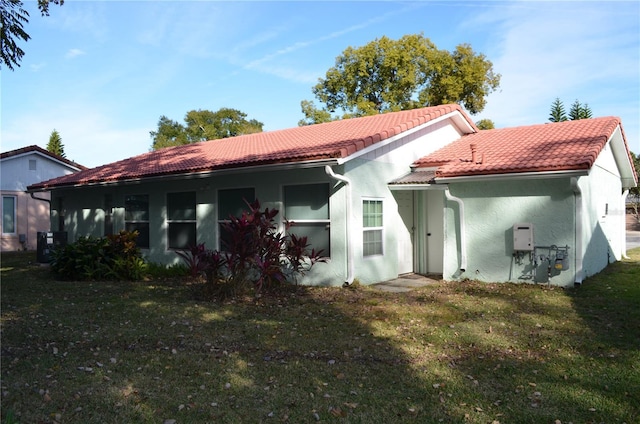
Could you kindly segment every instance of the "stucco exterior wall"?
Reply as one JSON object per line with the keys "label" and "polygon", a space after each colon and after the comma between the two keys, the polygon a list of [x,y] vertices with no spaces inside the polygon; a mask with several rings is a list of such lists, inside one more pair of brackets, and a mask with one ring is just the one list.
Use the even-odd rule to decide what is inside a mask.
{"label": "stucco exterior wall", "polygon": [[459,235],[461,230],[458,204],[447,200],[445,214],[445,250],[444,279],[474,279],[490,282],[532,282],[539,283],[548,281],[548,261],[540,260],[539,255],[548,256],[550,250],[541,248],[536,251],[536,259],[530,253],[514,255],[513,225],[517,223],[532,223],[534,227],[534,242],[536,246],[569,246],[569,270],[557,271],[551,266],[551,284],[568,287],[574,283],[575,255],[575,199],[568,177],[544,180],[522,180],[458,183],[449,184],[451,194],[463,200],[465,209],[464,226],[466,237],[467,265],[465,272],[460,271],[461,248]]}
{"label": "stucco exterior wall", "polygon": [[[179,263],[180,259],[173,250],[167,248],[166,193],[196,191],[197,239],[211,249],[218,249],[218,190],[253,187],[261,206],[283,210],[283,189],[284,185],[324,183],[329,184],[330,239],[331,259],[326,263],[320,263],[299,282],[304,284],[321,285],[340,285],[346,281],[350,269],[354,270],[353,276],[366,285],[397,277],[399,255],[412,255],[410,243],[399,243],[399,237],[410,237],[409,232],[400,217],[396,201],[388,186],[389,182],[409,172],[411,163],[420,157],[458,138],[461,133],[446,119],[366,150],[341,165],[333,165],[333,171],[351,180],[349,187],[327,175],[323,167],[292,167],[288,169],[235,172],[200,178],[164,178],[147,182],[55,190],[52,205],[52,226],[58,230],[56,222],[60,214],[64,214],[64,226],[70,242],[87,235],[100,236],[104,234],[105,195],[111,198],[113,231],[117,232],[124,229],[124,200],[126,195],[144,194],[149,196],[150,248],[142,251],[149,261],[166,264]],[[383,200],[384,251],[382,255],[363,257],[363,239],[362,204],[363,198]],[[347,238],[352,244],[352,264],[348,263]],[[406,252],[398,252],[398,245],[409,246]],[[284,227],[280,213],[280,231]],[[58,210],[62,198],[63,211]]]}
{"label": "stucco exterior wall", "polygon": [[[37,246],[37,232],[49,231],[49,202],[33,199],[29,194],[19,191],[10,191],[2,190],[2,196],[11,196],[15,198],[15,202],[16,231],[13,233],[7,233],[1,232],[1,249],[4,251],[29,250],[35,250]],[[39,193],[36,197],[44,199],[49,199],[49,193]],[[25,243],[20,243],[20,235],[26,235]]]}
{"label": "stucco exterior wall", "polygon": [[[37,246],[37,232],[51,231],[49,205],[47,201],[33,199],[29,194],[25,193],[27,186],[39,182],[64,175],[70,174],[74,172],[69,166],[36,152],[31,152],[24,154],[4,158],[1,163],[0,170],[0,187],[3,196],[12,196],[16,198],[15,209],[15,221],[16,231],[12,233],[1,233],[1,250],[35,250]],[[50,193],[36,193],[37,198],[50,200]],[[24,235],[26,239],[25,243],[20,243],[20,235]]]}
{"label": "stucco exterior wall", "polygon": [[608,144],[600,154],[590,172],[588,177],[580,177],[579,182],[582,200],[582,209],[583,258],[583,278],[587,278],[603,269],[610,263],[621,259],[624,242],[624,209],[622,203],[622,187],[618,170]]}

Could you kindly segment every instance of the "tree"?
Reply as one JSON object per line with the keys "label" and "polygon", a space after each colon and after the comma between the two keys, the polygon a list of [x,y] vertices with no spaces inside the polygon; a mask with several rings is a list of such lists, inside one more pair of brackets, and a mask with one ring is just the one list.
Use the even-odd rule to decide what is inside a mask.
{"label": "tree", "polygon": [[170,119],[163,115],[159,118],[157,131],[150,131],[150,135],[153,140],[152,149],[156,150],[165,147],[181,145],[254,133],[261,132],[264,124],[254,119],[247,120],[247,115],[239,110],[228,108],[222,108],[215,112],[207,110],[191,110],[184,116],[185,125]]}
{"label": "tree", "polygon": [[568,120],[565,110],[563,102],[557,97],[552,104],[549,119],[550,122],[562,122]]}
{"label": "tree", "polygon": [[[636,218],[636,219],[640,224],[640,187],[636,186],[637,187],[630,188],[628,196],[630,205],[633,210],[633,214]],[[630,152],[634,167],[635,167],[636,175],[640,176],[640,155],[637,155],[632,152]]]}
{"label": "tree", "polygon": [[592,117],[592,112],[587,103],[582,104],[577,100],[574,101],[569,112],[569,115],[566,114],[563,102],[557,97],[552,104],[549,119],[550,122],[560,122],[570,120],[588,119]]}
{"label": "tree", "polygon": [[575,100],[570,109],[569,114],[569,119],[571,120],[588,119],[592,117],[592,113],[587,103],[582,104],[577,100]]}
{"label": "tree", "polygon": [[493,121],[489,119],[484,119],[480,120],[475,123],[477,127],[481,130],[485,130],[494,129],[495,125]]}
{"label": "tree", "polygon": [[51,134],[46,149],[48,151],[62,157],[66,157],[64,150],[64,146],[61,140],[60,135],[58,131],[54,129]]}
{"label": "tree", "polygon": [[342,118],[371,115],[391,111],[404,110],[447,103],[460,103],[472,114],[482,111],[486,103],[486,96],[499,86],[500,75],[493,72],[492,63],[482,54],[476,54],[468,43],[457,46],[453,52],[438,49],[432,42],[421,34],[404,35],[400,40],[393,40],[384,36],[358,48],[349,47],[337,57],[335,66],[330,68],[312,89],[313,94],[325,106],[318,110],[311,102],[305,101],[301,104],[305,119],[300,122],[304,124],[322,122],[338,110],[344,112]]}
{"label": "tree", "polygon": [[[17,45],[20,40],[26,42],[31,38],[24,29],[24,25],[28,23],[29,14],[23,7],[23,2],[20,0],[0,0],[0,64],[4,64],[9,69],[13,71],[15,66],[20,66],[20,62],[25,52]],[[38,7],[42,16],[49,16],[49,7],[50,3],[62,5],[65,0],[38,0]]]}

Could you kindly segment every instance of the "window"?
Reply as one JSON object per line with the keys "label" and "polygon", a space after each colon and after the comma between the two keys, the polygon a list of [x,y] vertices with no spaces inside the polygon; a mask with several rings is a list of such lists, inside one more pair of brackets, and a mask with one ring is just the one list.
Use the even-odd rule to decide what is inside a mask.
{"label": "window", "polygon": [[238,217],[242,215],[242,212],[248,210],[247,202],[252,203],[255,199],[255,192],[254,188],[241,188],[237,189],[231,189],[219,190],[218,195],[218,217],[219,239],[219,245],[220,249],[224,249],[230,236],[223,231],[223,224],[230,222],[229,217],[234,216]]}
{"label": "window", "polygon": [[196,244],[196,192],[181,192],[179,193],[171,193],[167,194],[167,211],[168,233],[168,247],[171,249],[186,249]]}
{"label": "window", "polygon": [[3,214],[2,223],[2,234],[14,234],[16,231],[16,225],[15,221],[16,215],[16,198],[13,196],[2,196],[2,203]]}
{"label": "window", "polygon": [[382,255],[383,253],[383,204],[381,200],[363,200],[363,256]]}
{"label": "window", "polygon": [[[125,195],[125,230],[132,232],[137,230],[139,233],[136,243],[139,248],[149,248],[150,244],[149,239],[149,202],[148,195]],[[110,203],[110,195],[108,201],[105,197],[105,203],[106,203]],[[106,222],[107,217],[105,217],[105,231],[107,231]],[[109,212],[108,216],[110,221],[112,220]],[[106,206],[109,210],[110,209],[108,204]],[[111,230],[113,229],[111,223]]]}
{"label": "window", "polygon": [[330,237],[329,190],[329,185],[325,183],[319,184],[292,185],[284,187],[284,218],[294,223],[290,231],[297,236],[307,236],[307,240],[311,247],[317,251],[322,250],[322,256],[330,256]]}
{"label": "window", "polygon": [[29,162],[29,170],[37,170],[37,161],[34,159],[30,159]]}

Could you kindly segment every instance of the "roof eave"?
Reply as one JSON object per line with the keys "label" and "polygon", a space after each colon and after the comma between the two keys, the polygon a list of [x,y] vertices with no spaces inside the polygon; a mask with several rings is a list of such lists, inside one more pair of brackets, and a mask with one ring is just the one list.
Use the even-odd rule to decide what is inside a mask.
{"label": "roof eave", "polygon": [[443,177],[436,177],[435,180],[436,184],[442,184],[462,182],[493,181],[508,180],[519,180],[524,179],[528,180],[539,179],[562,178],[578,177],[588,175],[589,171],[588,169],[580,169],[578,170],[546,171],[539,171],[529,172],[493,174],[472,175]]}
{"label": "roof eave", "polygon": [[30,193],[50,191],[65,189],[87,187],[101,187],[139,184],[149,182],[163,181],[171,179],[200,179],[220,175],[225,175],[243,173],[249,170],[253,172],[296,169],[304,169],[320,167],[327,165],[338,165],[337,159],[323,159],[321,160],[315,160],[285,163],[276,163],[251,166],[246,166],[190,172],[175,173],[114,180],[64,184],[49,186],[38,187],[37,184],[27,187],[27,192]]}

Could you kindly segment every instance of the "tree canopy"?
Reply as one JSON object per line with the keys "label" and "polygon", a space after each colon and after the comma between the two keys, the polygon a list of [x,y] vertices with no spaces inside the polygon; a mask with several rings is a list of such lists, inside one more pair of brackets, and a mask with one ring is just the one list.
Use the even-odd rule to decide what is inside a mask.
{"label": "tree canopy", "polygon": [[[28,23],[29,17],[29,13],[24,9],[22,0],[0,0],[0,65],[3,64],[10,70],[14,70],[14,66],[20,66],[20,62],[25,53],[17,43],[21,41],[26,42],[31,38],[24,29],[24,25]],[[62,5],[65,0],[38,0],[38,7],[42,16],[48,16],[50,3]]]}
{"label": "tree canopy", "polygon": [[592,117],[592,112],[587,103],[582,104],[577,100],[574,101],[568,115],[565,110],[563,102],[557,97],[553,102],[551,106],[549,118],[549,122],[561,122],[571,120],[588,119]]}
{"label": "tree canopy", "polygon": [[61,137],[58,131],[54,129],[51,134],[46,149],[48,151],[64,158],[66,155],[64,151],[64,146],[62,142]]}
{"label": "tree canopy", "polygon": [[472,115],[484,110],[487,95],[499,87],[500,75],[494,72],[492,63],[482,54],[474,52],[469,44],[460,44],[451,52],[439,49],[427,38],[420,34],[402,36],[398,41],[384,36],[361,47],[349,47],[338,56],[335,63],[312,89],[313,94],[325,106],[319,110],[312,102],[305,100],[300,104],[305,118],[298,123],[302,125],[323,122],[340,118],[330,115],[338,111],[343,111],[342,118],[361,116],[449,103],[461,103]]}
{"label": "tree canopy", "polygon": [[190,110],[185,116],[184,125],[163,115],[159,118],[157,131],[150,131],[150,135],[153,140],[152,149],[156,150],[161,148],[187,144],[210,140],[232,137],[240,135],[262,132],[264,124],[254,119],[248,120],[246,113],[230,108],[222,108],[215,112],[207,110]]}

